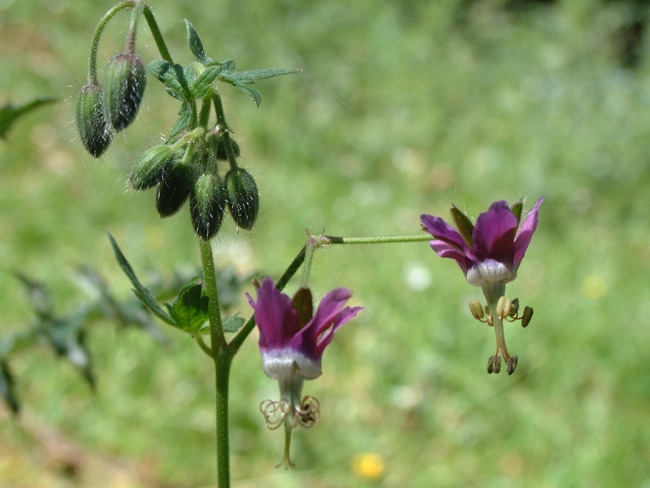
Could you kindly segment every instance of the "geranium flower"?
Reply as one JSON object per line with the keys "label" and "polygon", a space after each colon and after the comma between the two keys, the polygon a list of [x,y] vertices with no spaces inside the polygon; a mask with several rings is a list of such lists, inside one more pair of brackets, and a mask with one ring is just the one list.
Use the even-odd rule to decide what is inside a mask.
{"label": "geranium flower", "polygon": [[301,397],[302,393],[303,381],[315,379],[322,374],[321,361],[324,350],[332,342],[334,332],[359,313],[363,307],[343,307],[352,294],[348,289],[340,288],[333,290],[322,299],[315,315],[313,313],[312,296],[309,288],[301,288],[296,294],[293,299],[277,290],[272,279],[266,278],[258,290],[256,303],[248,294],[250,304],[255,310],[255,320],[260,332],[259,344],[262,357],[263,369],[266,375],[278,381],[280,389],[280,401],[265,400],[261,405],[261,409],[266,419],[267,426],[273,430],[284,423],[286,432],[284,457],[281,463],[288,467],[293,467],[289,457],[289,449],[291,429],[299,425],[309,428],[319,419],[319,405],[316,399],[310,396]]}
{"label": "geranium flower", "polygon": [[[518,316],[518,301],[504,301],[502,307],[498,310],[499,299],[505,296],[505,285],[514,280],[538,224],[538,210],[544,198],[540,198],[521,224],[522,202],[517,202],[510,208],[506,201],[499,201],[492,204],[487,212],[480,214],[474,226],[469,218],[453,205],[451,211],[458,230],[439,217],[423,214],[421,218],[423,226],[434,238],[430,243],[433,250],[442,257],[454,259],[459,265],[470,284],[481,287],[488,304],[485,322],[494,326],[497,339],[497,353],[488,361],[488,372],[499,373],[501,362],[501,352],[507,362],[509,375],[515,370],[518,358],[509,354],[507,350],[503,333],[503,319],[525,319],[521,322],[527,326],[533,311],[527,306],[522,317]],[[475,304],[470,306],[475,317],[483,321],[482,306],[480,314]]]}

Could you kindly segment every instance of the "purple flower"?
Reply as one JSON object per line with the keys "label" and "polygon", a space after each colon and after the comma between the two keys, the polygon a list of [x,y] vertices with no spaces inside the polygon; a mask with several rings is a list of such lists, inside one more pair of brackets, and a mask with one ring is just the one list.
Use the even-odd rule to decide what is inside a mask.
{"label": "purple flower", "polygon": [[[313,314],[312,296],[309,288],[301,288],[296,294],[293,299],[277,290],[272,279],[266,278],[258,290],[256,302],[248,295],[250,304],[255,310],[255,319],[260,332],[259,343],[265,375],[279,381],[281,401],[277,402],[268,400],[262,403],[261,408],[269,428],[277,428],[284,422],[289,440],[292,427],[299,425],[310,427],[317,421],[320,406],[315,398],[308,396],[301,399],[303,381],[315,379],[322,374],[321,361],[324,350],[332,341],[334,332],[359,313],[363,307],[344,307],[346,301],[353,295],[348,289],[340,288],[333,290],[323,298],[315,314]],[[292,466],[288,456],[289,443],[287,439],[283,463],[288,466]]]}
{"label": "purple flower", "polygon": [[518,314],[518,301],[505,298],[505,285],[514,280],[538,224],[538,212],[544,198],[540,198],[521,224],[522,202],[517,202],[510,208],[506,201],[499,201],[492,204],[487,212],[480,214],[474,226],[469,218],[453,205],[451,211],[458,230],[439,217],[423,214],[421,218],[423,226],[434,238],[430,243],[433,250],[442,257],[454,259],[460,266],[470,284],[481,287],[488,304],[484,315],[482,304],[475,302],[470,303],[470,308],[474,317],[494,327],[497,340],[497,353],[488,361],[488,373],[499,373],[502,353],[508,366],[508,373],[513,374],[519,358],[508,353],[503,332],[503,321],[521,320],[524,327],[528,324],[533,313],[532,308],[526,307],[522,316]]}
{"label": "purple flower", "polygon": [[421,220],[425,228],[436,239],[429,243],[434,251],[442,257],[455,259],[465,274],[469,283],[475,286],[498,282],[507,283],[514,280],[538,224],[538,210],[544,198],[540,198],[520,227],[521,203],[516,203],[511,210],[506,201],[494,202],[487,212],[480,214],[474,226],[456,207],[452,207],[452,214],[462,232],[459,232],[441,218],[423,214]]}

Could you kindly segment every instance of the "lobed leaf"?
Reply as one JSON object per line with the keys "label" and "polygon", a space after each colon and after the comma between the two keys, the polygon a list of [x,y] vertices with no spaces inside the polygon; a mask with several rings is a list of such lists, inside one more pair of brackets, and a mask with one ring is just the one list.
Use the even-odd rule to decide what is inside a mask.
{"label": "lobed leaf", "polygon": [[184,101],[178,113],[178,118],[169,135],[169,141],[173,143],[182,132],[187,131],[196,123],[196,108],[194,103]]}
{"label": "lobed leaf", "polygon": [[158,59],[151,62],[147,65],[149,72],[157,79],[165,84],[166,91],[173,97],[182,101],[189,101],[189,94],[187,88],[183,86],[185,83],[185,77],[182,65],[174,64],[162,59]]}
{"label": "lobed leaf", "polygon": [[221,71],[221,66],[218,64],[207,66],[206,68],[191,85],[190,92],[192,99],[199,99],[206,95],[211,85],[214,81]]}
{"label": "lobed leaf", "polygon": [[187,38],[190,49],[195,58],[199,61],[205,64],[209,63],[211,61],[205,54],[202,42],[198,33],[192,24],[189,20],[185,19],[186,26],[187,30]]}
{"label": "lobed leaf", "polygon": [[195,277],[182,287],[178,295],[172,303],[165,303],[167,309],[176,322],[175,326],[182,330],[193,334],[200,330],[209,318],[208,310],[209,300],[207,296],[203,296],[202,291],[202,281],[199,277]]}
{"label": "lobed leaf", "polygon": [[171,317],[161,306],[156,300],[149,290],[141,284],[132,268],[128,262],[111,234],[107,232],[109,239],[119,265],[131,282],[135,288],[133,291],[136,296],[149,310],[169,325],[176,325],[174,321]]}
{"label": "lobed leaf", "polygon": [[297,73],[303,71],[298,68],[277,69],[273,68],[269,69],[257,69],[237,72],[237,71],[226,70],[226,68],[222,66],[222,71],[219,76],[221,80],[234,84],[253,84],[258,80],[271,78],[283,75]]}
{"label": "lobed leaf", "polygon": [[237,84],[233,84],[234,87],[237,88],[245,93],[250,96],[255,103],[258,108],[262,100],[262,97],[260,92],[254,89],[248,87],[244,85]]}

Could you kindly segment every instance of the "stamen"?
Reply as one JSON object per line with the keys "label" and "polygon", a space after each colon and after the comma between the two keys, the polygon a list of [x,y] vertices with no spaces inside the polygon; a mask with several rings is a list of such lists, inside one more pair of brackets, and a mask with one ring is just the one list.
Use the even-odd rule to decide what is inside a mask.
{"label": "stamen", "polygon": [[526,306],[523,313],[521,320],[522,320],[522,327],[527,327],[531,320],[533,315],[533,309],[530,307]]}
{"label": "stamen", "polygon": [[492,356],[488,359],[487,372],[490,374],[494,373],[498,374],[500,372],[501,366],[501,358],[502,357],[497,354]]}
{"label": "stamen", "polygon": [[320,414],[320,406],[319,402],[315,397],[309,396],[305,396],[302,400],[300,407],[296,407],[296,420],[302,427],[311,428],[319,420]]}
{"label": "stamen", "polygon": [[518,298],[514,298],[516,299],[512,300],[511,307],[509,315],[510,318],[515,319],[517,318],[519,309],[519,302]]}
{"label": "stamen", "polygon": [[275,430],[281,426],[290,409],[289,402],[285,399],[278,401],[274,401],[267,399],[260,404],[260,412],[264,415],[266,427],[270,430]]}
{"label": "stamen", "polygon": [[512,304],[512,300],[504,296],[501,296],[497,304],[497,314],[502,321],[505,318],[510,316],[511,312]]}

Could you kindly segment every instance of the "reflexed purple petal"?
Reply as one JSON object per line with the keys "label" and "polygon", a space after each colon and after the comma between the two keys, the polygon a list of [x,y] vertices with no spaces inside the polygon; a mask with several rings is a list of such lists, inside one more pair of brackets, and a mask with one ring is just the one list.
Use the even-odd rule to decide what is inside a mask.
{"label": "reflexed purple petal", "polygon": [[510,210],[506,201],[500,201],[492,204],[488,211],[479,215],[474,231],[474,253],[479,262],[488,259],[493,259],[512,267],[513,258],[515,253],[514,240],[518,224],[518,220],[512,211]]}
{"label": "reflexed purple petal", "polygon": [[472,260],[467,257],[462,251],[453,246],[452,246],[445,242],[440,240],[430,241],[431,248],[441,257],[455,259],[465,274],[472,265]]}
{"label": "reflexed purple petal", "polygon": [[259,289],[257,296],[258,300],[254,304],[249,295],[249,300],[255,311],[255,319],[260,332],[260,338],[259,342],[260,348],[269,349],[287,347],[293,337],[300,329],[298,314],[294,308],[291,298],[277,290],[272,278],[266,278]]}
{"label": "reflexed purple petal", "polygon": [[354,317],[365,308],[361,307],[345,307],[335,318],[330,327],[324,328],[322,332],[317,336],[317,356],[321,357],[325,348],[333,341],[334,332]]}
{"label": "reflexed purple petal", "polygon": [[466,243],[458,231],[440,217],[425,214],[421,214],[421,223],[426,227],[427,231],[437,240],[442,241],[459,250],[467,250],[468,248]]}
{"label": "reflexed purple petal", "polygon": [[532,237],[536,229],[538,222],[538,210],[544,199],[540,198],[537,202],[534,208],[530,211],[515,238],[514,243],[515,250],[514,261],[514,266],[516,270],[521,262],[532,239]]}
{"label": "reflexed purple petal", "polygon": [[[363,308],[359,307],[353,308],[347,307],[341,310],[345,303],[352,295],[349,289],[339,288],[330,292],[322,299],[315,315],[312,319],[294,338],[291,342],[292,346],[319,361],[324,349],[331,342],[334,331],[355,316]],[[321,336],[326,331],[326,335]]]}

